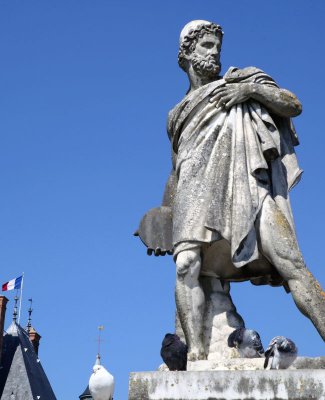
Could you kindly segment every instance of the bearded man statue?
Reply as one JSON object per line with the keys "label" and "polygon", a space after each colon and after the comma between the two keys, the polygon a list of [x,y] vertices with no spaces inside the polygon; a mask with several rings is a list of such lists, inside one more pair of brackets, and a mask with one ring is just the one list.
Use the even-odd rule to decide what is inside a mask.
{"label": "bearded man statue", "polygon": [[[150,252],[154,251],[156,255],[172,252],[176,265],[176,302],[179,319],[189,350],[189,360],[205,359],[208,355],[203,333],[206,316],[207,296],[202,278],[217,279],[223,287],[229,282],[250,280],[254,284],[269,284],[273,286],[283,286],[291,294],[299,310],[310,319],[321,336],[325,341],[325,294],[306,266],[297,242],[293,218],[289,201],[289,191],[299,180],[301,175],[294,149],[298,141],[291,119],[301,113],[302,107],[296,96],[287,90],[279,88],[276,82],[262,70],[252,67],[241,69],[232,67],[221,77],[220,57],[223,34],[220,26],[208,21],[196,20],[186,25],[181,32],[178,60],[180,66],[188,75],[190,87],[184,99],[171,110],[168,117],[168,133],[172,147],[173,170],[167,184],[162,207],[149,211],[142,221],[138,233]],[[226,294],[230,300],[229,290]]]}

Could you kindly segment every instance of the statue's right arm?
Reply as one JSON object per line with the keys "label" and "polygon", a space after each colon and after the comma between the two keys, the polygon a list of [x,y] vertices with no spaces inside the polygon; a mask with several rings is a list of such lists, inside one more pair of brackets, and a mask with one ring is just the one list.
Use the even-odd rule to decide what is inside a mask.
{"label": "statue's right arm", "polygon": [[231,108],[233,105],[238,104],[250,99],[254,99],[266,107],[271,112],[279,116],[289,118],[294,117],[300,114],[302,110],[301,104],[295,95],[288,90],[279,88],[273,85],[251,82],[239,82],[237,83],[230,83],[220,87],[215,90],[212,97],[210,98],[210,102],[215,102],[217,107],[221,106],[227,110]]}
{"label": "statue's right arm", "polygon": [[290,118],[298,116],[302,111],[302,106],[299,100],[293,93],[288,90],[260,84],[256,83],[250,83],[250,98],[258,101],[266,107],[270,111],[280,116]]}

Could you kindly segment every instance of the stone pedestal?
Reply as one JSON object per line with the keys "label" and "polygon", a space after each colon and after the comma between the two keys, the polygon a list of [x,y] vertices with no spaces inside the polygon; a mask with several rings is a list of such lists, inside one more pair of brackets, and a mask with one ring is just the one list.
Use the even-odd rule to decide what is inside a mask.
{"label": "stone pedestal", "polygon": [[[161,371],[155,372],[141,372],[131,373],[129,385],[129,400],[263,400],[325,400],[325,357],[317,358],[298,358],[288,370],[261,370],[261,359],[251,360],[248,365],[243,358],[236,365],[235,360],[224,366],[205,362],[192,367],[192,371],[180,372]],[[199,370],[206,367],[215,368],[217,370]]]}
{"label": "stone pedestal", "polygon": [[325,370],[285,370],[281,371],[269,370],[265,371],[257,370],[255,371],[204,371],[172,372],[152,372],[132,373],[130,378],[129,393],[129,400],[251,400],[255,399],[262,400],[308,400],[318,400],[325,399]]}

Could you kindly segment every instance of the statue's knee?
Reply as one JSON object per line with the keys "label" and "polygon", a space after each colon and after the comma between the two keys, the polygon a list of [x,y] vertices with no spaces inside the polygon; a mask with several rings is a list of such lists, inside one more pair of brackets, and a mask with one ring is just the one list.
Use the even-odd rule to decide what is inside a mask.
{"label": "statue's knee", "polygon": [[193,250],[189,250],[181,252],[177,255],[176,262],[176,268],[177,274],[179,277],[183,277],[186,275],[190,273],[192,274],[196,272],[200,267],[199,263],[200,259],[200,254],[198,250],[194,249]]}

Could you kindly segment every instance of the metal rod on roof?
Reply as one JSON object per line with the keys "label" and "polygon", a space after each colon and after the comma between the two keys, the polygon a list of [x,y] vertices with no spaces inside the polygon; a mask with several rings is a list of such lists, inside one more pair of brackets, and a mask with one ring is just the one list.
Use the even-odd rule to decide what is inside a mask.
{"label": "metal rod on roof", "polygon": [[21,309],[22,303],[22,293],[23,289],[24,277],[24,271],[22,274],[22,282],[20,290],[20,302],[19,307],[18,320],[18,324],[20,324]]}
{"label": "metal rod on roof", "polygon": [[29,334],[31,327],[31,316],[33,311],[32,306],[32,298],[28,299],[29,303],[30,301],[30,306],[28,310],[28,313],[29,317],[28,315],[27,331]]}
{"label": "metal rod on roof", "polygon": [[14,306],[13,316],[13,320],[16,324],[17,316],[17,305],[19,298],[17,295],[18,293],[18,289],[16,295],[14,298],[15,303]]}
{"label": "metal rod on roof", "polygon": [[104,329],[104,327],[105,326],[101,325],[99,326],[98,327],[99,332],[98,339],[98,355],[100,355],[100,345],[102,340],[101,339],[101,333]]}

